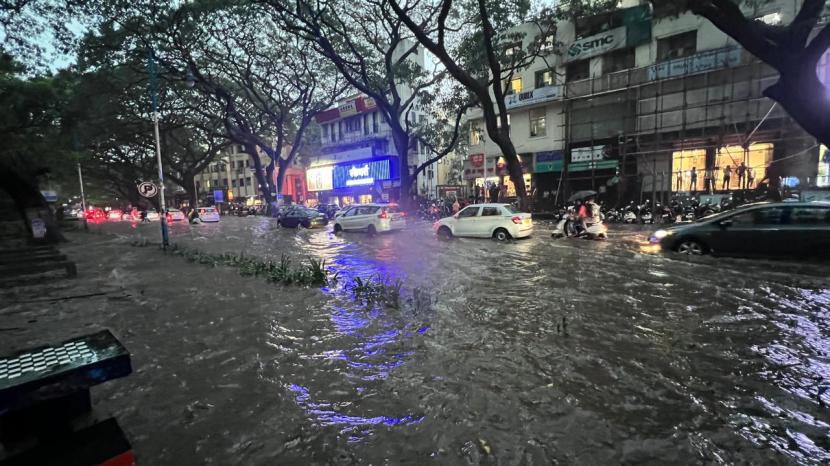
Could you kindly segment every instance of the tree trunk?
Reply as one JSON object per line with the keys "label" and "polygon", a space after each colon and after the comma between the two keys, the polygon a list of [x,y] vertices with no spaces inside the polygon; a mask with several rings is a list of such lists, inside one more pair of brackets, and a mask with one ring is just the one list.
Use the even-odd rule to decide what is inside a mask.
{"label": "tree trunk", "polygon": [[393,128],[393,138],[396,150],[399,156],[400,188],[400,193],[398,201],[404,209],[410,209],[411,200],[409,195],[411,186],[408,159],[410,144],[410,137],[403,128]]}
{"label": "tree trunk", "polygon": [[250,156],[254,166],[254,176],[256,179],[262,195],[267,207],[270,211],[272,203],[274,200],[271,194],[271,186],[266,177],[259,154],[255,145],[247,143],[243,144],[246,153]]}
{"label": "tree trunk", "polygon": [[513,183],[516,190],[516,194],[522,209],[527,208],[527,194],[521,164],[512,141],[509,137],[505,137],[501,134],[497,132],[491,139],[499,146],[506,161],[510,178]]}

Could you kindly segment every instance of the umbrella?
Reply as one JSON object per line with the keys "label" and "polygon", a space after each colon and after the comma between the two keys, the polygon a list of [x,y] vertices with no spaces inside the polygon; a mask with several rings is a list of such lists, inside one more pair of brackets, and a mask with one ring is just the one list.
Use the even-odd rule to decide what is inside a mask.
{"label": "umbrella", "polygon": [[575,193],[568,198],[568,202],[572,202],[578,200],[582,200],[588,197],[596,196],[597,192],[592,190],[583,190]]}

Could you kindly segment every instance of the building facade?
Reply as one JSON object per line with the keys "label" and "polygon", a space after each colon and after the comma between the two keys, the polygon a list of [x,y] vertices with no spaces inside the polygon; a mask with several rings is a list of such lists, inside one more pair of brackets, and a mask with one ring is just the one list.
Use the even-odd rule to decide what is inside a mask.
{"label": "building facade", "polygon": [[[796,177],[803,183],[819,177],[821,151],[815,140],[790,119],[782,109],[761,93],[776,80],[777,73],[748,53],[708,21],[690,13],[677,15],[652,9],[648,2],[628,1],[615,11],[558,25],[556,41],[566,45],[517,74],[510,86],[514,92],[507,97],[511,136],[526,170],[526,182],[538,203],[552,205],[576,190],[594,189],[610,203],[648,198],[667,200],[675,194],[754,187],[763,180]],[[505,175],[498,148],[486,139],[479,114],[470,113],[471,145],[464,170],[467,183],[482,183],[485,171],[489,180],[497,182]],[[789,23],[798,10],[800,2],[777,0],[745,11],[746,16],[770,23]],[[827,75],[826,56],[818,72]]]}
{"label": "building facade", "polygon": [[[406,169],[412,175],[420,162],[427,159],[426,148],[414,141],[406,155],[407,163],[401,163],[402,158],[396,149],[390,127],[373,99],[363,95],[354,95],[339,102],[336,106],[318,114],[314,119],[320,127],[321,145],[319,152],[311,157],[306,168],[306,181],[311,198],[316,202],[343,205],[358,203],[395,201],[399,199],[401,172]],[[422,112],[416,98],[407,113],[410,125],[424,124],[429,116]],[[437,170],[420,174],[415,185],[418,191],[425,191],[437,181]],[[425,70],[425,53],[419,46],[415,52],[406,57],[417,66]],[[403,101],[408,100],[414,91],[402,83],[397,85],[397,91]],[[413,44],[406,40],[401,43],[399,50],[408,50]],[[435,178],[428,179],[429,173]],[[396,50],[394,57],[400,56]]]}
{"label": "building facade", "polygon": [[[205,171],[197,175],[195,182],[200,201],[207,204],[232,202],[250,205],[258,205],[262,203],[261,191],[250,156],[244,152],[241,146],[234,144],[221,152]],[[308,198],[308,193],[305,182],[305,172],[300,163],[296,161],[286,169],[281,194],[285,202],[304,203]],[[263,153],[259,153],[263,169],[270,163],[271,159]],[[273,182],[276,184],[276,170]]]}

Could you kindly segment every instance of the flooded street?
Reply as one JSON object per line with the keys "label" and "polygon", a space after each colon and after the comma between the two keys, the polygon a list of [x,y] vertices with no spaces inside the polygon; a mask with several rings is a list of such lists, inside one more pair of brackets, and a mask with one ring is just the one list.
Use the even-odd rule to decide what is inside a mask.
{"label": "flooded street", "polygon": [[[142,238],[158,242],[158,224],[109,223],[91,227],[109,235],[77,234],[65,251],[78,262],[80,275],[98,273],[103,288],[118,286],[122,297],[102,300],[88,321],[111,327],[133,353],[136,373],[121,382],[96,389],[103,408],[113,411],[130,437],[142,464],[702,464],[706,463],[807,464],[830,462],[830,360],[830,286],[827,266],[712,258],[689,260],[639,253],[636,244],[646,233],[614,230],[609,241],[553,240],[542,225],[531,239],[502,243],[486,240],[437,241],[424,222],[392,235],[332,234],[330,230],[285,230],[263,217],[223,218],[220,224],[173,225],[170,240],[180,246],[275,259],[286,253],[295,263],[309,257],[322,259],[341,276],[337,285],[321,290],[269,284],[262,278],[240,277],[234,268],[212,268],[161,254],[153,247],[130,247],[129,242]],[[368,304],[349,291],[354,279],[377,276],[403,284],[400,306]],[[85,325],[66,309],[54,318]],[[125,311],[120,302],[141,306],[145,315]]]}

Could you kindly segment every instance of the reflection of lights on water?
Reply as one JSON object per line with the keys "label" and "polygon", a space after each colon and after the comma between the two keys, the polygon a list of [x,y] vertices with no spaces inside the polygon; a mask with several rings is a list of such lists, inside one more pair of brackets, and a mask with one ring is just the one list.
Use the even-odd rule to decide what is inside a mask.
{"label": "reflection of lights on water", "polygon": [[[340,432],[344,434],[356,431],[361,434],[371,435],[371,431],[360,430],[361,427],[384,425],[388,426],[403,425],[407,426],[420,424],[426,417],[410,415],[400,417],[384,416],[367,417],[347,415],[335,410],[335,403],[319,403],[313,402],[307,388],[296,384],[289,384],[288,389],[294,393],[297,404],[306,411],[322,426],[345,426]],[[360,437],[352,436],[349,441],[360,441]]]}

